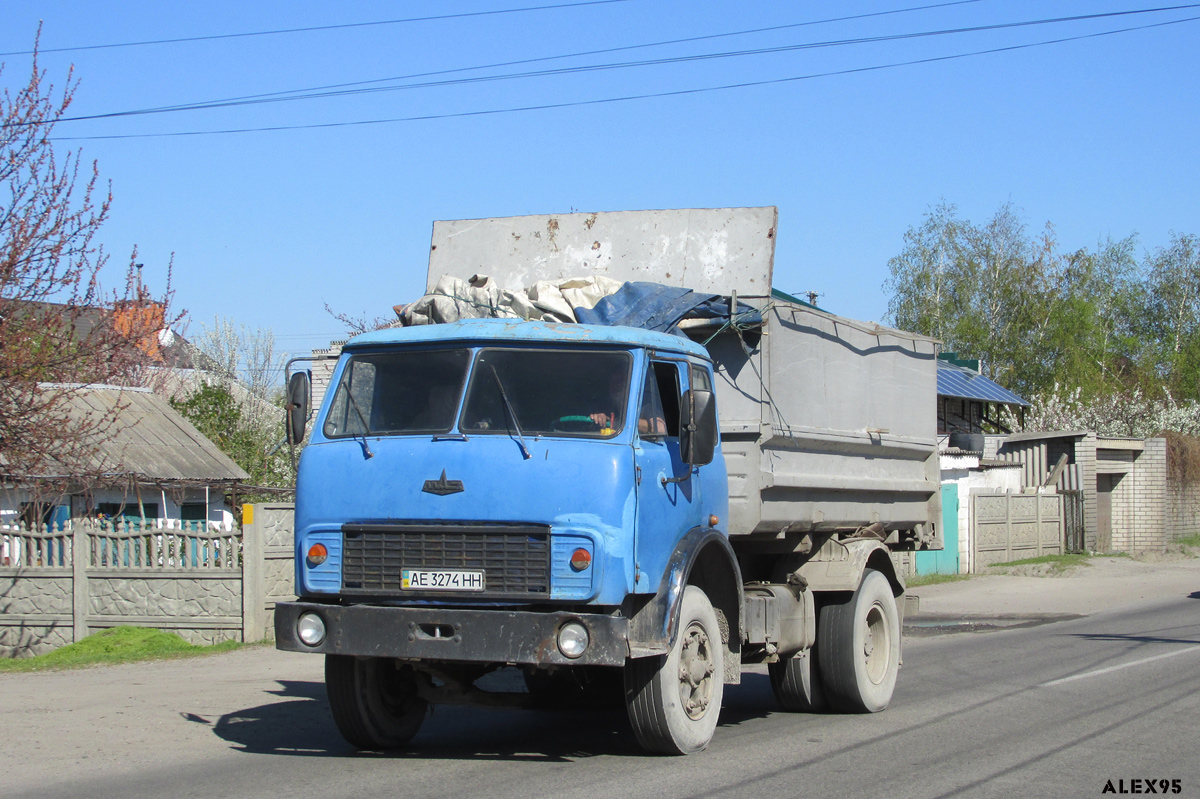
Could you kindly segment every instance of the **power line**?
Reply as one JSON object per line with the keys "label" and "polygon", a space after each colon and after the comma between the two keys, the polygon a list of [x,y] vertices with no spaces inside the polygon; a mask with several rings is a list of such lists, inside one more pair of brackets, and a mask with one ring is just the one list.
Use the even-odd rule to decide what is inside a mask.
{"label": "power line", "polygon": [[597,5],[630,2],[632,0],[584,0],[579,2],[486,11],[470,12],[355,23],[247,32],[105,44],[6,52],[0,53],[0,57],[23,55],[72,52],[218,40],[358,28],[486,16],[549,10],[565,9]]}
{"label": "power line", "polygon": [[80,141],[198,136],[331,128],[439,120],[600,105],[639,100],[684,96],[794,82],[956,60],[977,56],[1009,52],[1169,26],[1200,20],[1200,15],[1187,18],[1042,41],[973,51],[962,53],[788,77],[696,88],[595,99],[504,108],[357,121],[270,126],[249,128],[141,134],[122,134],[68,137],[51,137],[56,141]]}
{"label": "power line", "polygon": [[[1185,5],[1040,19],[966,27],[796,44],[754,49],[569,67],[485,76],[478,76],[400,85],[315,92],[301,95],[210,102],[61,118],[55,122],[70,122],[197,110],[204,110],[298,100],[321,99],[362,94],[551,76],[634,68],[725,58],[780,53],[800,50],[886,42],[991,31],[1179,10],[1200,8],[1200,2]],[[36,122],[15,124],[47,124]]]}
{"label": "power line", "polygon": [[149,112],[207,106],[213,103],[235,103],[241,101],[310,93],[403,80],[407,80],[552,61],[695,42],[841,22],[977,3],[983,0],[954,0],[948,2],[868,13],[713,34],[548,56],[403,75],[257,94],[147,109],[141,109],[136,112]]}

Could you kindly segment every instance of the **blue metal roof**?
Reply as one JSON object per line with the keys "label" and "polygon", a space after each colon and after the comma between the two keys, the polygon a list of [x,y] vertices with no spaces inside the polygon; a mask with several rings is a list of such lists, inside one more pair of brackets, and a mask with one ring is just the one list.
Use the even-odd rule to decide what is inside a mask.
{"label": "blue metal roof", "polygon": [[941,396],[972,399],[1009,405],[1030,406],[1031,403],[987,378],[970,370],[939,360],[937,364],[937,394]]}
{"label": "blue metal roof", "polygon": [[644,347],[650,349],[682,353],[708,359],[708,353],[702,346],[688,339],[664,333],[632,327],[567,323],[560,324],[510,319],[489,319],[464,320],[452,323],[421,325],[382,329],[355,336],[345,345],[346,350],[383,345],[458,341],[551,343],[558,342]]}

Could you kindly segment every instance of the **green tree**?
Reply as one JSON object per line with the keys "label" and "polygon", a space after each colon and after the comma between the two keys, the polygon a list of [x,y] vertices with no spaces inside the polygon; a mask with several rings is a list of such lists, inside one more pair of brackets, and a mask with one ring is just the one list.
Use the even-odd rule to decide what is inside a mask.
{"label": "green tree", "polygon": [[[244,412],[244,405],[236,399],[228,385],[219,383],[207,383],[181,399],[170,399],[171,405],[194,425],[205,436],[249,474],[251,485],[287,488],[294,486],[294,475],[287,452],[280,445],[282,434],[281,425],[256,423]],[[278,409],[276,420],[282,419],[282,409]]]}
{"label": "green tree", "polygon": [[901,328],[947,341],[951,338],[951,329],[958,314],[955,290],[960,282],[957,272],[960,229],[964,223],[956,217],[956,207],[943,201],[927,213],[920,228],[910,228],[904,236],[905,246],[901,253],[889,261],[891,277],[883,287],[890,292],[889,315],[891,323]]}
{"label": "green tree", "polygon": [[1103,241],[1096,250],[1062,254],[1049,223],[1037,236],[1030,233],[1011,204],[1002,205],[987,223],[978,225],[960,218],[955,207],[944,202],[930,210],[921,226],[907,231],[903,251],[889,262],[890,278],[883,287],[890,293],[889,323],[943,340],[946,349],[981,361],[985,375],[1029,397],[1053,390],[1057,383],[1081,388],[1089,396],[1138,382],[1143,354],[1132,322],[1142,294],[1139,269],[1133,255],[1136,238]]}
{"label": "green tree", "polygon": [[1061,301],[1052,321],[1053,336],[1050,346],[1054,382],[1080,388],[1087,398],[1136,389],[1150,389],[1142,365],[1146,360],[1145,348],[1134,327],[1139,310],[1143,306],[1141,269],[1135,257],[1136,235],[1124,238],[1102,240],[1094,251],[1082,249],[1065,257],[1060,288]]}
{"label": "green tree", "polygon": [[1047,342],[1052,338],[1055,309],[1060,303],[1061,260],[1049,225],[1041,237],[1030,237],[1012,205],[1003,205],[987,223],[978,226],[960,218],[954,205],[943,202],[930,211],[921,227],[908,230],[903,251],[889,262],[891,277],[883,287],[890,292],[889,321],[896,326],[940,338],[949,350],[981,360],[986,375],[1021,392],[1034,390],[1045,384],[1052,359],[1047,357]]}
{"label": "green tree", "polygon": [[1151,348],[1156,377],[1177,397],[1192,399],[1200,397],[1200,238],[1194,235],[1173,234],[1169,245],[1148,255],[1145,263],[1146,279],[1137,328]]}

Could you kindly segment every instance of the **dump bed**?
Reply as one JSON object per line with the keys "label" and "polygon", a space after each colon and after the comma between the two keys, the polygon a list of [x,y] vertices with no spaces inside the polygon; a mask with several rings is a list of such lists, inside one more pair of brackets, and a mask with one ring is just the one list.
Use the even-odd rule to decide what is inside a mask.
{"label": "dump bed", "polygon": [[752,332],[724,332],[707,344],[717,366],[717,388],[723,448],[729,474],[731,534],[778,534],[788,531],[848,531],[880,522],[887,530],[918,530],[931,546],[940,507],[935,430],[936,384],[934,340],[838,317],[800,303],[776,297],[753,300],[763,309],[764,324],[756,346],[749,346]]}
{"label": "dump bed", "polygon": [[730,535],[768,538],[806,531],[852,531],[878,523],[886,531],[911,531],[919,545],[941,549],[939,479],[936,440],[936,340],[838,316],[771,290],[777,213],[770,208],[696,209],[532,216],[435,222],[429,269],[430,289],[443,274],[468,279],[477,273],[491,276],[502,289],[519,290],[539,281],[596,275],[692,288],[699,292],[732,295],[762,311],[763,325],[750,329],[727,328],[714,336],[712,327],[693,332],[715,359],[722,443],[729,475]]}

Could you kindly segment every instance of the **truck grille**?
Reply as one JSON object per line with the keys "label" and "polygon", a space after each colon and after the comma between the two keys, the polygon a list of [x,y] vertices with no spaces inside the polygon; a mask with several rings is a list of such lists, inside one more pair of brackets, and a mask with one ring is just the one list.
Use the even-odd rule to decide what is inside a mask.
{"label": "truck grille", "polygon": [[348,524],[343,526],[343,590],[348,594],[393,595],[413,596],[420,593],[401,589],[401,569],[428,569],[483,570],[485,574],[485,591],[477,593],[453,593],[458,596],[494,599],[527,599],[550,596],[550,532],[548,526],[526,525],[397,523],[393,524]]}

